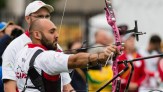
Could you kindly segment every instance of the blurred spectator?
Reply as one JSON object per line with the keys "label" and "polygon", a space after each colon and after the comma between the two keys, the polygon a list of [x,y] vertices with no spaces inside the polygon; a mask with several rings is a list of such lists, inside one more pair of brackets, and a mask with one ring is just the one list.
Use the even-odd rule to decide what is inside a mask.
{"label": "blurred spectator", "polygon": [[[106,65],[108,66],[103,67],[99,65],[98,66],[90,68],[88,71],[87,76],[88,74],[89,90],[91,91],[95,91],[105,84],[105,83],[111,79],[113,75],[111,65]],[[104,49],[106,45],[112,44],[114,40],[113,41],[113,37],[112,33],[108,33],[110,32],[103,29],[98,29],[96,33],[95,34],[95,44],[91,47],[95,47],[97,48],[94,48],[88,49],[88,52],[91,53],[101,53]],[[111,85],[108,85],[107,87],[102,90],[103,91],[110,92],[111,90]],[[97,47],[98,46],[105,46],[103,47]]]}
{"label": "blurred spectator", "polygon": [[[80,69],[82,68],[75,68],[77,69],[73,69],[75,70],[71,73],[70,74],[72,80],[71,83],[72,87],[78,92],[86,92],[87,88],[86,90],[86,75],[85,77],[86,73],[86,68]],[[70,42],[68,46],[69,52],[67,53],[72,54],[76,54],[76,52],[77,54],[76,49],[78,49],[82,47],[82,43],[79,41],[73,41],[75,42]]]}
{"label": "blurred spectator", "polygon": [[[141,57],[139,53],[137,51],[135,47],[135,37],[133,33],[131,33],[124,35],[122,38],[123,42],[125,43],[124,48],[125,46],[125,49],[122,55],[119,56],[119,59],[120,61],[125,60],[129,60],[137,58],[140,58]],[[138,92],[138,89],[144,80],[146,75],[145,72],[144,67],[145,69],[145,65],[143,60],[139,60],[141,61],[137,61],[133,62],[135,70],[134,68],[134,70],[133,75],[131,79],[131,81],[129,87],[129,92]],[[121,76],[122,81],[121,82],[121,92],[124,92],[124,90],[126,86],[129,76],[131,68],[130,64],[127,65],[129,65],[129,69],[124,73]],[[123,70],[126,67],[122,64],[121,63],[118,67],[119,71]]]}
{"label": "blurred spectator", "polygon": [[[162,89],[163,91],[163,66],[162,68],[163,64],[163,58],[161,58],[158,63],[158,69],[161,81],[160,79],[161,82],[159,87],[161,91]],[[163,43],[161,43],[161,52],[163,52]]]}
{"label": "blurred spectator", "polygon": [[161,52],[163,52],[163,42],[161,42]]}
{"label": "blurred spectator", "polygon": [[161,58],[158,63],[158,70],[160,77],[159,83],[160,81],[159,88],[161,90],[163,90],[163,58]]}
{"label": "blurred spectator", "polygon": [[0,92],[4,92],[2,79],[2,67],[0,67],[0,80],[1,78],[0,83]]}
{"label": "blurred spectator", "polygon": [[151,53],[154,51],[158,52],[156,53],[161,53],[161,38],[157,35],[152,35],[150,38],[149,44],[147,48],[147,50],[150,54]]}
{"label": "blurred spectator", "polygon": [[[105,46],[110,44],[113,43],[113,36],[111,32],[110,34],[108,30],[108,33],[106,30],[102,29],[98,29],[96,33],[95,34],[95,44],[91,46],[93,47],[100,46]],[[102,50],[106,47],[100,47],[96,48],[92,48],[87,51],[93,53],[100,52],[98,53],[102,52]]]}
{"label": "blurred spectator", "polygon": [[14,24],[15,23],[10,22],[6,23],[7,22],[0,22],[0,67],[2,64],[2,55],[4,51],[10,42],[14,39],[19,36],[23,33],[23,29],[19,26]]}
{"label": "blurred spectator", "polygon": [[[28,28],[25,33],[20,36],[16,39],[14,40],[8,45],[3,54],[3,60],[2,69],[3,73],[2,80],[3,78],[4,88],[5,92],[16,92],[16,78],[17,78],[14,71],[15,63],[15,59],[16,55],[27,43],[31,43],[31,40],[29,36],[29,33]],[[45,18],[50,20],[51,16],[50,15],[54,10],[54,9],[51,5],[47,4],[44,3],[44,2],[36,0],[28,4],[25,11],[25,20],[27,23],[29,28],[33,21],[34,21],[38,19],[42,19]],[[61,73],[62,83],[60,84],[64,85],[63,88],[63,90],[69,90],[73,89],[71,85],[70,84],[71,79],[70,78],[69,73]],[[60,46],[58,44],[58,49],[62,50]]]}
{"label": "blurred spectator", "polygon": [[[153,58],[151,59],[147,59],[145,60],[145,64],[146,68],[145,66],[146,74],[147,74],[146,81],[144,81],[142,86],[141,88],[142,90],[146,88],[155,89],[157,89],[159,85],[158,81],[159,81],[158,65],[159,58]],[[148,46],[146,50],[140,50],[141,55],[144,57],[154,55],[161,54],[161,38],[157,35],[152,35],[149,41],[149,42]]]}
{"label": "blurred spectator", "polygon": [[[10,42],[14,39],[19,36],[23,33],[23,29],[19,26],[18,26],[11,22],[5,23],[7,22],[0,22],[0,76],[2,80],[2,66],[1,68],[2,64],[2,55],[4,51]],[[1,79],[0,82],[0,92],[3,92],[3,84]]]}

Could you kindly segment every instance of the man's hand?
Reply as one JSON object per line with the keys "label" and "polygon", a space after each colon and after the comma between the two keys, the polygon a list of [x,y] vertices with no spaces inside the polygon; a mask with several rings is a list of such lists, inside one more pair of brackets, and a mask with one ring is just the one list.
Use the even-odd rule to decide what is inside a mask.
{"label": "man's hand", "polygon": [[10,80],[5,80],[4,83],[4,92],[16,92],[16,81]]}
{"label": "man's hand", "polygon": [[124,49],[123,45],[120,49],[121,50],[118,50],[116,45],[110,45],[109,46],[108,45],[104,51],[104,52],[106,55],[110,55],[112,53],[120,55],[122,50],[124,50]]}
{"label": "man's hand", "polygon": [[67,84],[63,86],[63,92],[76,92],[71,85],[72,84]]}
{"label": "man's hand", "polygon": [[19,29],[23,31],[24,31],[20,26],[14,25],[8,25],[5,30],[5,34],[9,36],[11,36],[12,31],[15,29]]}
{"label": "man's hand", "polygon": [[136,83],[131,82],[129,86],[129,90],[132,91],[133,91],[137,90],[138,86],[138,84]]}
{"label": "man's hand", "polygon": [[107,46],[105,50],[104,51],[104,52],[107,57],[111,55],[112,54],[116,53],[117,51],[117,47],[114,45],[111,45]]}

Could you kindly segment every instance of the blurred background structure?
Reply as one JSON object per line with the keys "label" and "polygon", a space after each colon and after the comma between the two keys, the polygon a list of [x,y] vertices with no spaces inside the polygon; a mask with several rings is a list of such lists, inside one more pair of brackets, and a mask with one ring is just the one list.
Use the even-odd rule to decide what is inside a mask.
{"label": "blurred background structure", "polygon": [[[69,40],[77,39],[81,40],[86,39],[84,40],[88,40],[88,33],[89,35],[88,26],[89,25],[88,22],[89,18],[95,15],[103,12],[104,4],[104,2],[98,1],[97,0],[95,4],[94,1],[95,0],[68,0],[67,3],[64,17],[63,18],[63,24],[60,31],[60,37],[59,39],[61,46],[67,47],[66,46]],[[2,7],[0,8],[1,12],[0,17],[0,21],[5,21],[12,20],[25,28],[27,28],[23,16],[24,18],[24,11],[27,4],[30,4],[28,3],[34,0],[2,0],[0,2]],[[58,26],[58,30],[59,28],[61,23],[61,19],[62,17],[65,4],[66,0],[42,0],[46,3],[47,3],[51,5],[55,8],[55,12],[51,15],[51,20]],[[86,35],[83,35],[84,34]]]}
{"label": "blurred background structure", "polygon": [[[94,42],[94,39],[91,39],[93,36],[97,27],[109,29],[109,25],[108,27],[105,17],[104,10],[105,5],[104,0],[67,0],[67,5],[65,9],[65,14],[63,20],[63,24],[61,29],[60,40],[60,44],[61,44],[66,47],[65,45],[66,45],[68,40],[78,39],[87,40],[90,44]],[[113,6],[117,20],[117,24],[120,25],[124,24],[128,25],[129,29],[133,28],[134,26],[134,20],[138,20],[138,26],[139,30],[147,33],[146,35],[140,36],[140,40],[137,44],[140,48],[144,48],[146,47],[148,42],[148,39],[153,33],[161,35],[162,26],[163,14],[162,12],[163,8],[163,1],[161,0],[154,1],[150,0],[119,0],[112,0],[113,4]],[[0,9],[1,13],[0,16],[0,21],[5,21],[12,20],[14,21],[25,28],[26,28],[24,20],[24,11],[27,4],[34,0],[1,0],[0,3]],[[55,6],[55,11],[52,15],[52,20],[57,26],[58,24],[58,30],[61,23],[61,20],[66,0],[42,0],[46,3],[51,4],[54,8]],[[96,15],[99,14],[101,15]]]}

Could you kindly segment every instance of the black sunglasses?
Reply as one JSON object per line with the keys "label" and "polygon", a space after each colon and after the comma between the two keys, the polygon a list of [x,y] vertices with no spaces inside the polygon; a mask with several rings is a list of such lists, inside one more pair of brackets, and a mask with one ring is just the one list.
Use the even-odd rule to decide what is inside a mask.
{"label": "black sunglasses", "polygon": [[32,16],[36,18],[47,18],[47,19],[51,17],[50,15],[31,15],[33,14],[29,15]]}

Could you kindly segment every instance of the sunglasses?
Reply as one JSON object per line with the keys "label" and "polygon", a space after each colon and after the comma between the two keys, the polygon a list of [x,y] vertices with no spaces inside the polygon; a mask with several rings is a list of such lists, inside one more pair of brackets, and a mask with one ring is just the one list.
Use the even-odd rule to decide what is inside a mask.
{"label": "sunglasses", "polygon": [[52,16],[48,15],[31,15],[33,14],[29,15],[36,18],[46,18],[48,19]]}

